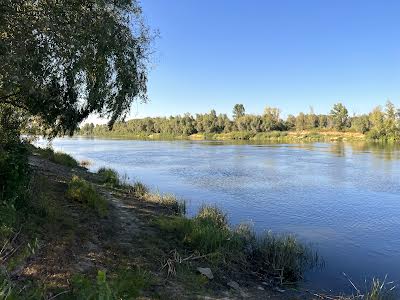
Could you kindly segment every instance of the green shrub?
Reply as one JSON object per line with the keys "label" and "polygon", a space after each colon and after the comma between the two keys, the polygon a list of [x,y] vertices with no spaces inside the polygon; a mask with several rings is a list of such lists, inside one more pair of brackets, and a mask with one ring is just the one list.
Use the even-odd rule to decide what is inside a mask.
{"label": "green shrub", "polygon": [[77,176],[73,176],[68,186],[67,197],[75,201],[77,201],[87,205],[92,208],[96,210],[101,217],[107,215],[108,208],[107,201],[100,195],[99,195],[91,184],[85,180]]}
{"label": "green shrub", "polygon": [[103,183],[113,187],[117,187],[121,185],[119,174],[114,170],[110,168],[103,167],[99,169],[97,173],[99,174]]}

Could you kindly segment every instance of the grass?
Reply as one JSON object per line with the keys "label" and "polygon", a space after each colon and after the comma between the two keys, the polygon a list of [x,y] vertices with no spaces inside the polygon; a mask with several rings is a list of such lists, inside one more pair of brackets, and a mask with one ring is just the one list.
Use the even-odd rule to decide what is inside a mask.
{"label": "grass", "polygon": [[87,169],[91,164],[92,166],[92,162],[89,160],[81,160],[80,162],[80,166]]}
{"label": "grass", "polygon": [[73,168],[79,166],[79,162],[74,159],[73,157],[68,154],[61,152],[56,152],[52,149],[48,147],[44,149],[40,148],[36,148],[35,151],[41,156],[48,159],[49,160],[58,164]]}
{"label": "grass", "polygon": [[317,254],[309,247],[298,242],[294,236],[286,235],[276,235],[269,232],[259,236],[249,226],[241,225],[235,228],[230,227],[226,216],[221,210],[213,206],[203,206],[195,217],[191,219],[179,216],[161,218],[155,222],[162,231],[174,235],[183,248],[191,248],[191,251],[206,255],[215,266],[231,266],[238,265],[257,273],[280,278],[280,283],[297,281],[301,279],[304,271],[317,265],[319,261]]}
{"label": "grass", "polygon": [[351,280],[344,272],[343,274],[349,281],[349,282],[354,289],[356,293],[351,296],[343,296],[338,298],[338,300],[353,300],[357,299],[370,300],[395,300],[394,290],[398,287],[393,281],[387,283],[387,276],[382,280],[378,278],[372,278],[372,280],[368,282],[365,279],[365,292],[361,291]]}
{"label": "grass", "polygon": [[131,193],[133,193],[136,197],[141,198],[146,196],[150,191],[150,190],[147,186],[142,183],[137,181],[131,187]]}
{"label": "grass", "polygon": [[110,300],[115,299],[134,299],[140,296],[142,290],[149,287],[151,285],[152,281],[150,274],[139,269],[132,270],[122,269],[108,277],[105,271],[98,271],[96,280],[92,280],[86,276],[78,275],[73,278],[72,283],[72,291],[71,293],[74,299],[91,299],[95,300],[100,299],[106,299]]}
{"label": "grass", "polygon": [[101,167],[97,172],[98,175],[100,175],[102,183],[112,187],[118,187],[121,185],[121,181],[118,172],[113,169],[104,167]]}
{"label": "grass", "polygon": [[106,200],[102,196],[97,193],[92,184],[81,178],[77,176],[73,176],[73,177],[69,183],[68,188],[66,194],[69,199],[83,203],[96,210],[98,214],[102,217],[106,216],[108,211],[108,206]]}
{"label": "grass", "polygon": [[138,199],[145,201],[159,204],[159,205],[168,209],[171,211],[176,215],[184,215],[186,212],[186,202],[177,198],[177,197],[171,194],[151,193],[150,192],[145,194],[141,197]]}

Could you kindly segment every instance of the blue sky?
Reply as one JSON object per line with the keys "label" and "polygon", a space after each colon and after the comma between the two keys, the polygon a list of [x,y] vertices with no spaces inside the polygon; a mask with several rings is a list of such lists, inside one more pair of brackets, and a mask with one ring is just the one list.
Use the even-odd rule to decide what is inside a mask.
{"label": "blue sky", "polygon": [[247,113],[261,113],[266,105],[280,107],[284,115],[308,111],[311,105],[316,113],[327,113],[333,104],[340,101],[346,104],[350,112],[362,113],[370,111],[374,106],[385,103],[388,98],[400,107],[400,1],[306,0],[142,0],[143,11],[148,24],[154,29],[159,29],[161,37],[155,41],[155,52],[148,85],[150,103],[143,105],[133,105],[130,117],[165,116],[186,113],[207,112],[213,108],[218,112],[231,114],[234,103],[244,103]]}

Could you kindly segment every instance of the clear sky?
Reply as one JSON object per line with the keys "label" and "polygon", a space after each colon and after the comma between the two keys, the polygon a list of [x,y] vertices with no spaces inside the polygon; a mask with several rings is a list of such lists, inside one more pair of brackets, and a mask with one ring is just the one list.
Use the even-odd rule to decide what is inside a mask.
{"label": "clear sky", "polygon": [[308,112],[311,105],[316,113],[327,113],[335,102],[342,101],[351,112],[361,113],[370,111],[373,107],[390,99],[396,106],[400,106],[400,1],[306,0],[142,0],[143,11],[148,24],[153,28],[160,30],[160,38],[155,41],[155,49],[148,87],[150,103],[143,105],[134,105],[130,117],[165,116],[186,113],[206,112],[214,108],[218,112],[231,114],[234,103],[243,103],[248,113],[261,113],[266,105],[280,107],[284,115],[297,113],[301,111]]}

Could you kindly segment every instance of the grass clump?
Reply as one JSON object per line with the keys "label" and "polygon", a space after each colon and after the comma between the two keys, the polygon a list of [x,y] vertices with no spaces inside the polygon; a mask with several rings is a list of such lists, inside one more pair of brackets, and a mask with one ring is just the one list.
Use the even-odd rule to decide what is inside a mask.
{"label": "grass clump", "polygon": [[137,181],[131,187],[131,191],[136,197],[140,198],[146,196],[150,191],[150,190],[146,185],[142,183]]}
{"label": "grass clump", "polygon": [[177,197],[171,194],[152,193],[149,187],[142,183],[137,181],[133,185],[128,187],[130,193],[140,200],[159,204],[160,205],[171,210],[174,214],[179,215],[184,215],[186,212],[186,202],[177,198]]}
{"label": "grass clump", "polygon": [[114,169],[103,167],[99,169],[97,173],[99,174],[103,183],[110,186],[115,187],[119,187],[121,184],[120,178],[118,173]]}
{"label": "grass clump", "polygon": [[174,235],[183,248],[191,248],[191,251],[206,255],[215,266],[222,265],[227,266],[239,265],[258,273],[280,278],[280,283],[297,281],[301,279],[304,271],[315,266],[318,262],[319,258],[309,247],[298,242],[293,236],[287,235],[275,235],[270,232],[258,236],[249,225],[241,225],[235,228],[230,228],[226,215],[221,210],[214,206],[203,206],[195,217],[191,219],[180,216],[166,218],[162,218],[156,222],[161,230]]}
{"label": "grass clump", "polygon": [[136,269],[138,270],[122,270],[108,277],[105,271],[98,271],[96,280],[92,280],[82,275],[74,276],[72,283],[72,296],[76,299],[86,299],[90,300],[105,299],[115,300],[120,299],[134,299],[140,296],[142,290],[150,286],[151,282],[152,282],[149,273]]}
{"label": "grass clump", "polygon": [[71,168],[78,167],[79,165],[78,161],[76,161],[73,157],[68,154],[61,152],[56,152],[51,148],[49,147],[45,149],[37,148],[36,150],[39,154],[41,156],[51,161]]}
{"label": "grass clump", "polygon": [[386,283],[386,276],[385,278],[382,282],[379,278],[373,278],[369,288],[365,294],[364,297],[365,300],[385,300],[394,299],[392,292],[396,287],[393,283],[393,282]]}
{"label": "grass clump", "polygon": [[96,210],[99,215],[103,216],[107,215],[108,209],[106,200],[100,195],[99,195],[91,184],[85,180],[77,176],[73,176],[68,186],[67,197],[75,201],[83,203]]}
{"label": "grass clump", "polygon": [[348,280],[352,287],[353,287],[356,293],[351,296],[342,296],[337,299],[344,300],[353,300],[357,299],[372,300],[391,300],[396,299],[394,291],[397,287],[394,281],[387,282],[387,276],[382,280],[378,278],[372,278],[372,280],[368,282],[365,279],[365,290],[363,293],[347,275],[346,273],[342,273]]}

